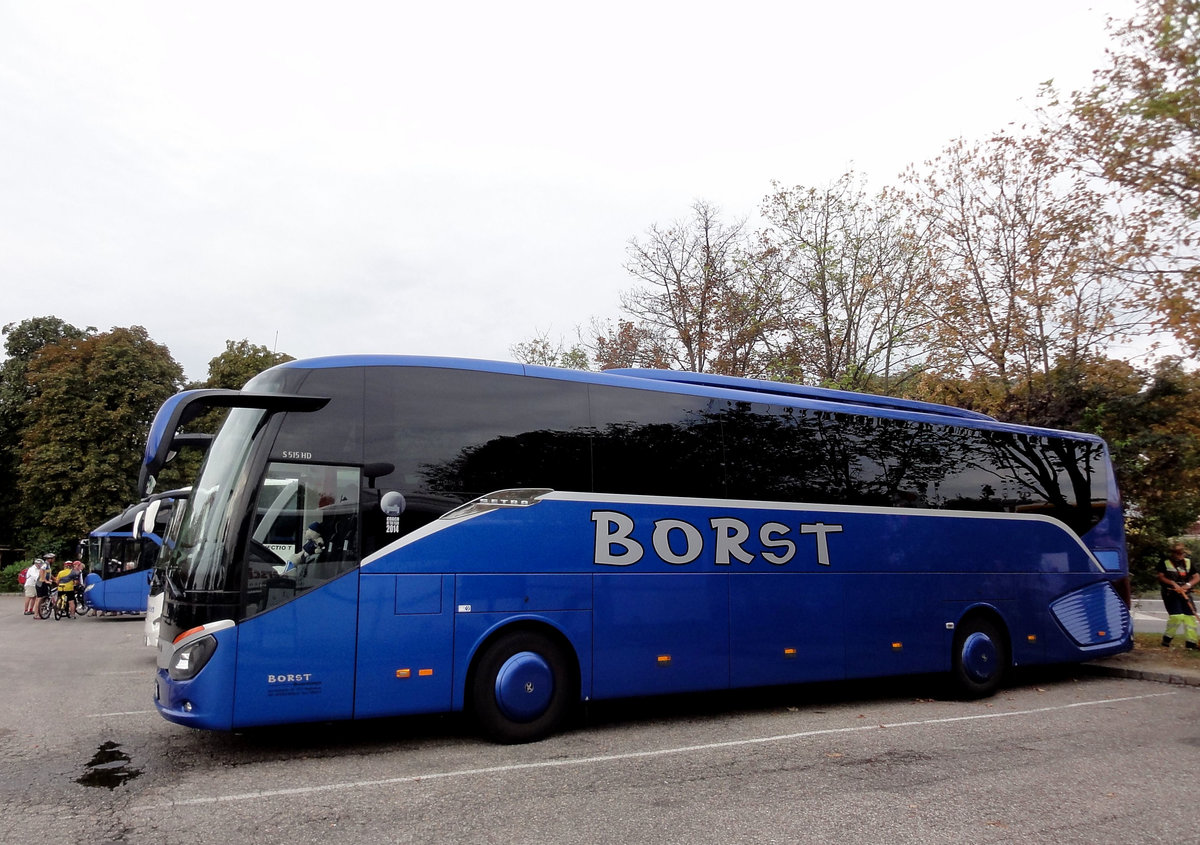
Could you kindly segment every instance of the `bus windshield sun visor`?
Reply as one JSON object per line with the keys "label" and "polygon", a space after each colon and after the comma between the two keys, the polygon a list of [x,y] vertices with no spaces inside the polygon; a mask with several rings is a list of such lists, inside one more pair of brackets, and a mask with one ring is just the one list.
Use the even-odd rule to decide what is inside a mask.
{"label": "bus windshield sun visor", "polygon": [[139,474],[138,495],[144,498],[149,483],[181,446],[204,446],[209,438],[205,435],[176,434],[177,430],[212,408],[240,408],[263,409],[269,413],[288,412],[312,412],[321,409],[330,401],[330,397],[304,396],[289,394],[260,394],[224,389],[199,389],[183,391],[169,398],[160,408],[153,421],[148,435],[143,463]]}

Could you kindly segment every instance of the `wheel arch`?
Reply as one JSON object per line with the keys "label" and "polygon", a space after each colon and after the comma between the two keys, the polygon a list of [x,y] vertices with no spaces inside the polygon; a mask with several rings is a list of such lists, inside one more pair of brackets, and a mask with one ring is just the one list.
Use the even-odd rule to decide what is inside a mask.
{"label": "wheel arch", "polygon": [[1008,654],[1010,663],[1012,662],[1012,637],[1009,625],[1001,612],[991,604],[975,604],[965,610],[959,617],[955,624],[954,635],[956,639],[960,630],[966,629],[979,620],[984,620],[991,623],[1002,637]]}
{"label": "wheel arch", "polygon": [[485,654],[493,643],[506,636],[516,633],[533,633],[548,638],[557,644],[569,658],[571,675],[568,680],[571,685],[572,700],[578,701],[581,693],[581,660],[575,645],[565,632],[547,620],[533,617],[523,617],[507,620],[497,624],[480,637],[471,650],[467,662],[467,669],[462,684],[458,685],[456,696],[461,703],[461,710],[470,713],[470,697],[468,693],[474,685],[481,655]]}
{"label": "wheel arch", "polygon": [[1014,664],[1011,631],[1002,613],[990,604],[975,604],[962,613],[955,625],[950,645],[951,671],[948,677],[953,697],[970,699],[990,696],[998,690]]}

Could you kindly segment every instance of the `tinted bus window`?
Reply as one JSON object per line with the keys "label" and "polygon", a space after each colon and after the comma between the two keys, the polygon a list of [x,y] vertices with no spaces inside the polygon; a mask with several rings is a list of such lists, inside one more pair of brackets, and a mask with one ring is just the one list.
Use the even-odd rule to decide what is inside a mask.
{"label": "tinted bus window", "polygon": [[271,452],[272,458],[279,460],[315,461],[342,464],[357,464],[362,462],[363,418],[363,370],[359,368],[308,369],[279,370],[286,378],[286,386],[279,388],[295,394],[330,397],[332,401],[319,413],[291,413],[283,415],[283,422]]}
{"label": "tinted bus window", "polygon": [[729,404],[722,400],[645,390],[593,386],[591,390],[592,421],[595,430],[594,455],[594,491],[609,493],[721,498],[726,496],[724,461],[720,419]]}
{"label": "tinted bus window", "polygon": [[[510,488],[529,487],[584,491],[591,488],[586,386],[576,384],[482,372],[446,369],[366,368],[365,465],[380,473],[373,482],[377,490],[397,491],[406,498],[399,533],[407,533],[459,505],[487,493]],[[382,538],[364,539],[364,554],[376,548]]]}
{"label": "tinted bus window", "polygon": [[1090,441],[1041,436],[738,402],[723,417],[730,497],[852,505],[949,509],[979,511],[1041,513],[1058,518],[1081,535],[1102,518],[1107,486],[1106,463],[1100,444]]}

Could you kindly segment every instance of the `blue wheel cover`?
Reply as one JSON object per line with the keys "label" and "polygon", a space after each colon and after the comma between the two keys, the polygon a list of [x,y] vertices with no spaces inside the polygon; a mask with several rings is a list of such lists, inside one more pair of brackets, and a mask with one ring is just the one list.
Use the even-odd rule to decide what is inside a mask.
{"label": "blue wheel cover", "polygon": [[998,661],[998,650],[991,638],[984,633],[974,632],[965,639],[962,647],[961,662],[963,670],[970,679],[978,683],[986,682],[996,675],[1000,668]]}
{"label": "blue wheel cover", "polygon": [[500,710],[509,719],[519,722],[529,722],[543,714],[549,705],[554,691],[553,674],[550,667],[541,655],[528,651],[515,654],[502,665],[497,673],[495,684],[495,699]]}

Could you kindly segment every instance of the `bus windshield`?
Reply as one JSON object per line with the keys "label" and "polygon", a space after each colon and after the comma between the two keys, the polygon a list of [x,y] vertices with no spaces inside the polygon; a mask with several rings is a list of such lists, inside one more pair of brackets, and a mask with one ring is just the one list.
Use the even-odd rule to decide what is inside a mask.
{"label": "bus windshield", "polygon": [[90,570],[106,580],[126,573],[144,570],[151,567],[158,552],[158,546],[146,540],[133,538],[130,534],[120,535],[111,534],[103,536],[90,536],[87,542],[87,554]]}
{"label": "bus windshield", "polygon": [[88,600],[97,610],[112,612],[141,612],[145,610],[152,571],[161,561],[160,549],[169,524],[181,512],[188,493],[187,489],[177,489],[153,495],[127,508],[121,513],[92,530],[81,548],[86,550],[89,571],[85,580]]}
{"label": "bus windshield", "polygon": [[247,460],[267,415],[260,409],[235,408],[210,448],[179,527],[176,544],[170,550],[166,565],[166,581],[170,588],[205,593],[232,591],[234,603],[240,586],[236,578],[231,578],[224,563],[225,542],[232,542],[229,523],[236,510],[230,504],[242,484]]}

